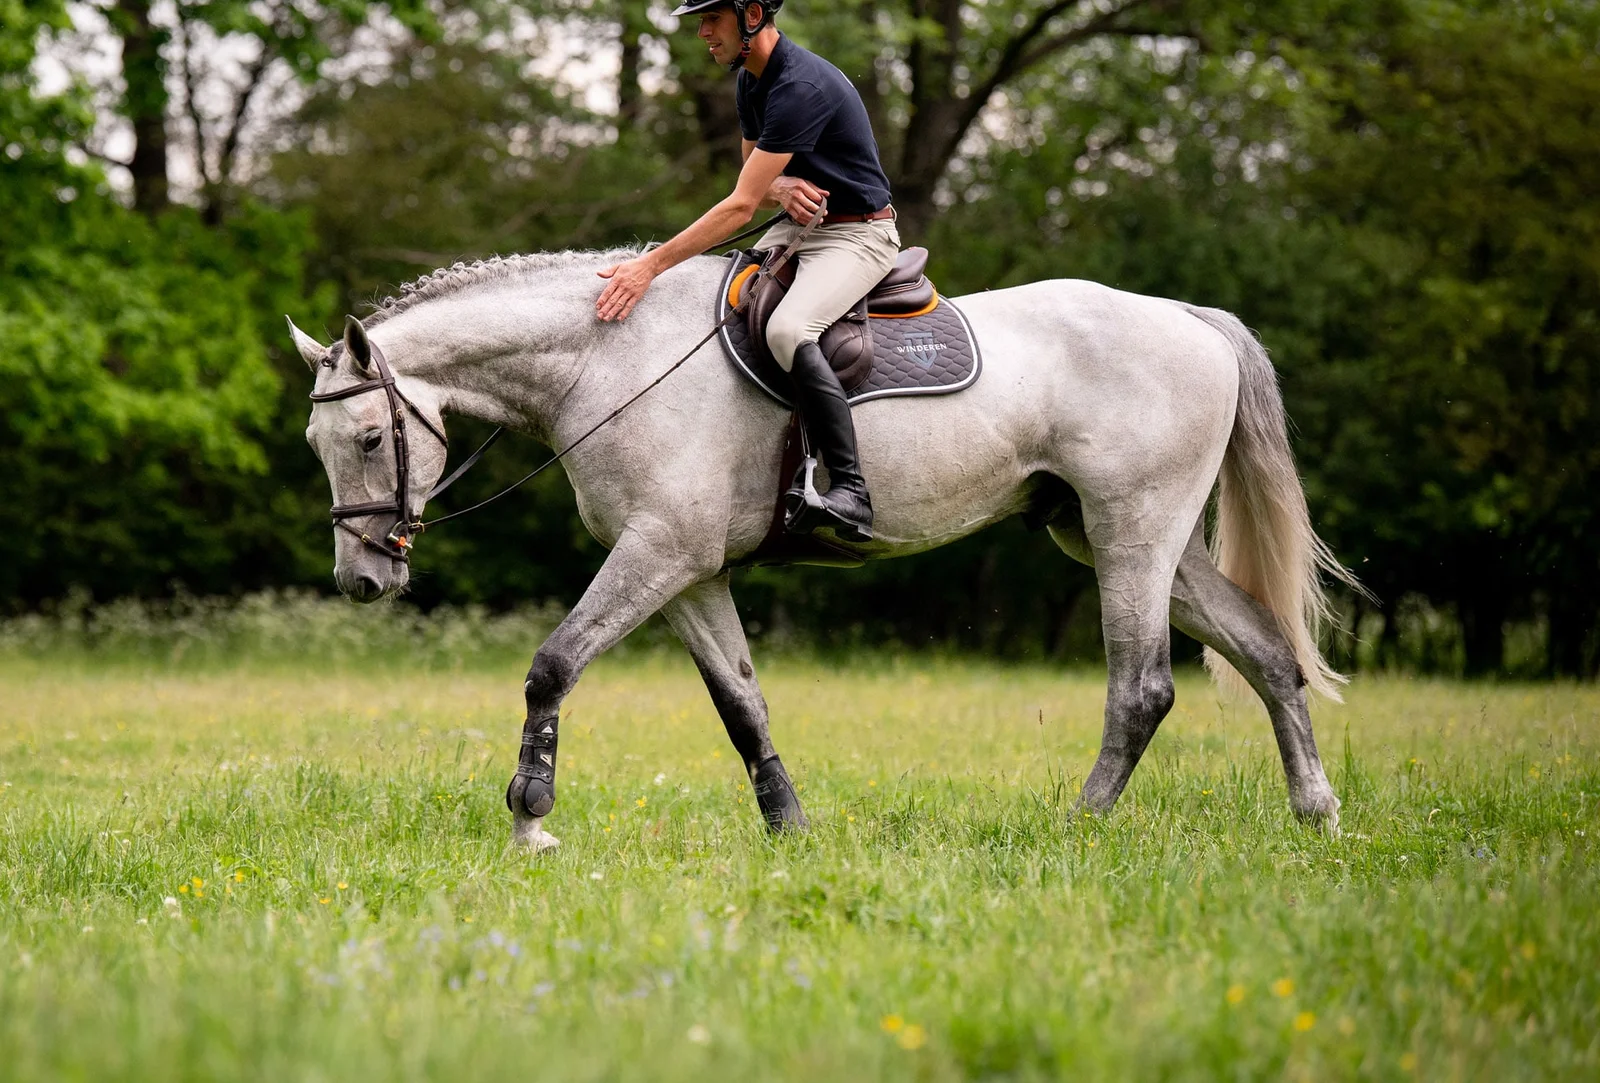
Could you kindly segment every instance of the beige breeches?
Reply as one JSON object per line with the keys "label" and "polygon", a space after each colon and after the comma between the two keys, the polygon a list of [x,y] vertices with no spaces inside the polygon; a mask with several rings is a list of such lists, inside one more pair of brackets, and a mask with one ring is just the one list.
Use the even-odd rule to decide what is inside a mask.
{"label": "beige breeches", "polygon": [[[772,353],[785,371],[791,369],[795,351],[801,343],[814,341],[886,275],[893,266],[901,245],[895,219],[817,226],[796,251],[797,270],[794,283],[768,321],[767,340]],[[801,230],[793,221],[784,221],[767,232],[755,247],[762,252],[791,243]]]}

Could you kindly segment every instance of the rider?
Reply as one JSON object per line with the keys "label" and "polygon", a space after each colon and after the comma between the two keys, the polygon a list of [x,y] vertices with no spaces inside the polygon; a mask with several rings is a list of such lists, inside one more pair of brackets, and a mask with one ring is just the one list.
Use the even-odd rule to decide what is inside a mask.
{"label": "rider", "polygon": [[797,272],[792,286],[769,320],[767,338],[772,354],[793,379],[798,411],[828,470],[832,486],[822,498],[827,522],[799,524],[801,531],[829,525],[845,540],[871,539],[872,508],[859,463],[850,408],[840,383],[818,345],[818,337],[891,270],[900,247],[895,215],[866,110],[856,89],[836,67],[783,36],[772,23],[784,0],[685,0],[672,15],[700,15],[699,35],[714,59],[737,73],[736,100],[743,139],[744,164],[734,192],[665,244],[598,273],[610,280],[596,303],[601,320],[625,319],[659,273],[707,249],[750,220],[759,205],[780,205],[790,217],[762,236],[758,252],[791,244],[826,199],[826,215],[797,248]]}

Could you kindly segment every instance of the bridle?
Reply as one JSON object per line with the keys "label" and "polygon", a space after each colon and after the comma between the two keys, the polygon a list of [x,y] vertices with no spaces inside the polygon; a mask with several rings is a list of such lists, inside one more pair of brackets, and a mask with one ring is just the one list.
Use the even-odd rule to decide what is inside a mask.
{"label": "bridle", "polygon": [[[330,512],[334,526],[355,535],[364,545],[402,563],[408,562],[413,536],[426,528],[421,519],[411,520],[409,513],[409,449],[405,416],[409,410],[447,448],[448,442],[444,432],[399,390],[392,370],[378,346],[369,340],[372,364],[379,373],[376,377],[330,391],[310,393],[312,403],[333,402],[380,390],[386,395],[394,438],[396,477],[395,494],[393,500],[333,505]],[[381,541],[351,525],[347,520],[392,512],[398,517]],[[458,470],[424,497],[423,506],[441,492],[462,473]]]}
{"label": "bridle", "polygon": [[[473,512],[513,492],[557,462],[680,368],[744,308],[745,300],[756,291],[747,287],[739,305],[733,307],[699,342],[660,375],[585,432],[520,479],[472,506],[423,522],[419,512],[469,470],[502,435],[503,427],[498,428],[458,467],[426,493],[418,510],[420,518],[412,519],[409,513],[409,449],[406,430],[406,412],[411,412],[448,451],[447,435],[399,390],[393,372],[377,343],[367,340],[371,363],[379,375],[335,390],[310,393],[312,403],[332,402],[380,390],[386,395],[394,438],[396,470],[395,497],[391,500],[331,506],[330,513],[334,526],[355,535],[363,545],[399,562],[408,564],[414,536],[437,524]],[[826,199],[776,260],[762,266],[758,278],[773,277],[826,216]],[[397,518],[382,540],[349,524],[348,519],[393,512]],[[786,211],[713,247],[722,248],[767,229],[788,216]],[[331,356],[322,363],[332,368]]]}

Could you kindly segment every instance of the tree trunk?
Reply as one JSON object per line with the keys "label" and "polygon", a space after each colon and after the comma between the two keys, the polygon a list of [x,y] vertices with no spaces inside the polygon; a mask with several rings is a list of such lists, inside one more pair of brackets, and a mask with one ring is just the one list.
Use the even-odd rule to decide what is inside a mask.
{"label": "tree trunk", "polygon": [[1582,587],[1552,591],[1550,603],[1547,666],[1549,675],[1590,679],[1596,677],[1600,667],[1600,617],[1600,602]]}
{"label": "tree trunk", "polygon": [[167,171],[168,145],[165,125],[168,97],[165,82],[166,64],[161,52],[170,37],[167,30],[152,23],[150,17],[151,0],[116,0],[116,6],[110,14],[111,25],[122,39],[122,65],[126,89],[120,111],[131,121],[135,145],[129,168],[132,176],[135,208],[146,215],[154,215],[167,207],[170,201]]}
{"label": "tree trunk", "polygon": [[621,60],[618,85],[619,129],[625,129],[639,118],[642,99],[639,78],[642,51],[640,43],[641,33],[642,11],[637,15],[631,7],[624,9],[621,21]]}
{"label": "tree trunk", "polygon": [[1507,599],[1497,593],[1479,594],[1457,602],[1462,627],[1465,657],[1465,676],[1470,677],[1483,677],[1500,673],[1504,663],[1504,624],[1507,612]]}
{"label": "tree trunk", "polygon": [[966,102],[956,96],[955,63],[963,32],[961,0],[912,0],[912,14],[919,19],[936,18],[941,30],[939,40],[913,39],[907,58],[912,80],[907,127],[903,137],[898,167],[891,179],[902,238],[908,244],[920,243],[934,215],[934,193],[947,165],[953,145],[960,141],[959,121]]}

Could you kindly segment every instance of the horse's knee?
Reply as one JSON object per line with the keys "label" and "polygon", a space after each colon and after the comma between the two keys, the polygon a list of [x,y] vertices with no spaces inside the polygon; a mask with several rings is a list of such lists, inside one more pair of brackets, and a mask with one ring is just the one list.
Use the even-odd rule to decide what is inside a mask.
{"label": "horse's knee", "polygon": [[577,680],[578,668],[574,660],[556,645],[547,642],[536,654],[529,669],[525,683],[525,700],[530,711],[541,709],[559,701],[569,692]]}

